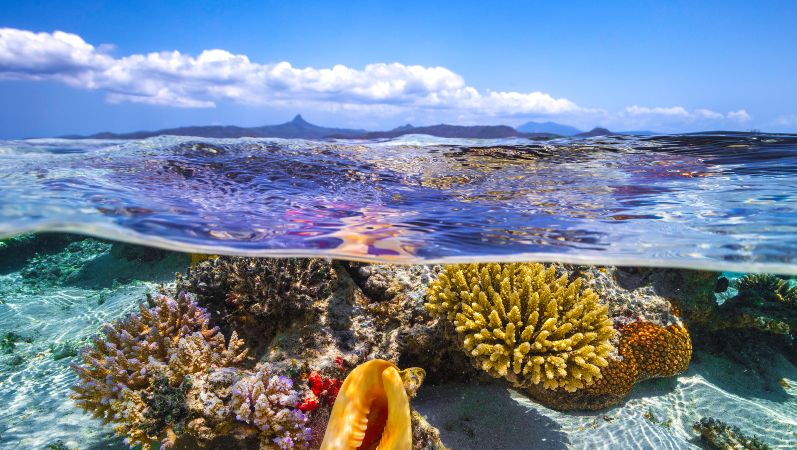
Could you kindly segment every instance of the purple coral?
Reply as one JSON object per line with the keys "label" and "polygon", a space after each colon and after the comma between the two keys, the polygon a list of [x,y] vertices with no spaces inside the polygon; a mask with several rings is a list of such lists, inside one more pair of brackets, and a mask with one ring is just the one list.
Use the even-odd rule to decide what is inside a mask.
{"label": "purple coral", "polygon": [[114,422],[117,433],[126,435],[130,445],[140,444],[144,449],[149,449],[149,441],[158,438],[165,430],[147,423],[146,415],[148,410],[145,399],[151,396],[156,380],[165,378],[172,387],[178,387],[186,376],[205,371],[211,368],[235,366],[244,361],[247,351],[234,331],[228,343],[216,327],[210,328],[208,312],[197,305],[190,295],[180,294],[176,299],[158,295],[152,308],[141,306],[139,313],[104,327],[104,337],[94,338],[94,346],[82,350],[83,364],[72,366],[80,379],[73,389],[73,398],[78,406],[88,411],[105,422]]}
{"label": "purple coral", "polygon": [[289,377],[275,375],[265,366],[260,366],[254,375],[240,379],[232,388],[232,394],[231,405],[237,419],[255,426],[261,431],[261,441],[271,441],[281,449],[287,449],[297,447],[301,448],[305,446],[310,434],[310,429],[305,427],[306,416],[295,407],[300,401],[299,393],[293,389],[293,382]]}

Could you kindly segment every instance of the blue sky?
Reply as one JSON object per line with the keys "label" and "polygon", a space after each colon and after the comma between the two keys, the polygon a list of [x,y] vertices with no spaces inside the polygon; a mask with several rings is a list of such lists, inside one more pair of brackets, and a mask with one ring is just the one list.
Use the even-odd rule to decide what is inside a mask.
{"label": "blue sky", "polygon": [[470,123],[520,124],[528,120],[550,120],[584,128],[602,124],[616,130],[645,129],[667,132],[726,129],[797,132],[797,2],[788,1],[470,2],[401,2],[175,1],[34,1],[3,1],[0,29],[0,138],[151,129],[194,124],[233,124],[249,126],[284,122],[298,112],[313,123],[384,130],[401,124]]}

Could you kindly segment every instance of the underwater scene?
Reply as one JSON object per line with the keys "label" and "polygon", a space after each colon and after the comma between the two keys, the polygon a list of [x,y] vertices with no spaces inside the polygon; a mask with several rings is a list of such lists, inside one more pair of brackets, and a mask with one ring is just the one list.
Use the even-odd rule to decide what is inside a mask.
{"label": "underwater scene", "polygon": [[414,135],[379,140],[221,139],[162,136],[139,140],[33,139],[0,143],[0,449],[39,449],[794,449],[797,443],[797,134],[702,133],[698,134],[548,139],[459,139]]}

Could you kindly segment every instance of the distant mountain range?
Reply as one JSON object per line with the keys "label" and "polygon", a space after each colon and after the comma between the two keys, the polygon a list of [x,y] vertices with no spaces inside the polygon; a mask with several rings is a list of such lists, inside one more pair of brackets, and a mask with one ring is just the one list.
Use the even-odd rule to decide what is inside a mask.
{"label": "distant mountain range", "polygon": [[303,119],[300,114],[290,121],[282,124],[256,127],[221,126],[194,126],[126,133],[116,133],[104,132],[86,136],[74,135],[61,136],[70,139],[143,139],[163,135],[217,138],[237,138],[241,137],[319,139],[388,139],[410,134],[418,134],[449,138],[482,138],[489,139],[518,137],[536,139],[545,139],[566,136],[586,137],[623,134],[654,134],[647,132],[636,132],[614,133],[604,128],[596,128],[586,133],[572,127],[551,122],[529,122],[516,129],[505,125],[491,125],[463,126],[442,124],[433,126],[415,127],[409,124],[387,131],[369,131],[361,129],[328,128],[312,124]]}
{"label": "distant mountain range", "polygon": [[214,138],[233,138],[246,137],[324,139],[332,136],[349,137],[362,136],[368,130],[358,129],[327,128],[308,123],[300,115],[296,115],[292,121],[277,125],[269,125],[257,127],[221,126],[195,126],[164,129],[153,131],[141,131],[120,134],[105,132],[87,136],[62,136],[66,138],[79,139],[85,138],[92,139],[143,139],[163,135],[203,137]]}
{"label": "distant mountain range", "polygon": [[385,131],[369,132],[355,137],[357,139],[384,139],[397,137],[410,134],[417,134],[428,135],[447,138],[474,138],[493,139],[517,137],[540,138],[548,138],[557,136],[550,133],[523,133],[511,127],[503,125],[489,126],[464,126],[441,124],[432,126],[416,127],[408,124],[389,131]]}

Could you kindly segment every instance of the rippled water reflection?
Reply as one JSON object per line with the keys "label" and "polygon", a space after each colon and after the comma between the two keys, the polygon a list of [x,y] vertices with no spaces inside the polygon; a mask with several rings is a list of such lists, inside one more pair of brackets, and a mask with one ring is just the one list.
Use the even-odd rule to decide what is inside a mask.
{"label": "rippled water reflection", "polygon": [[0,142],[0,236],[33,230],[75,231],[104,237],[197,252],[266,255],[320,256],[400,262],[533,259],[591,263],[673,266],[742,271],[797,272],[797,136],[740,134],[601,138],[533,143],[529,141],[477,141],[411,137],[382,142],[313,142],[297,140],[220,140],[165,137],[130,142],[48,140]]}

